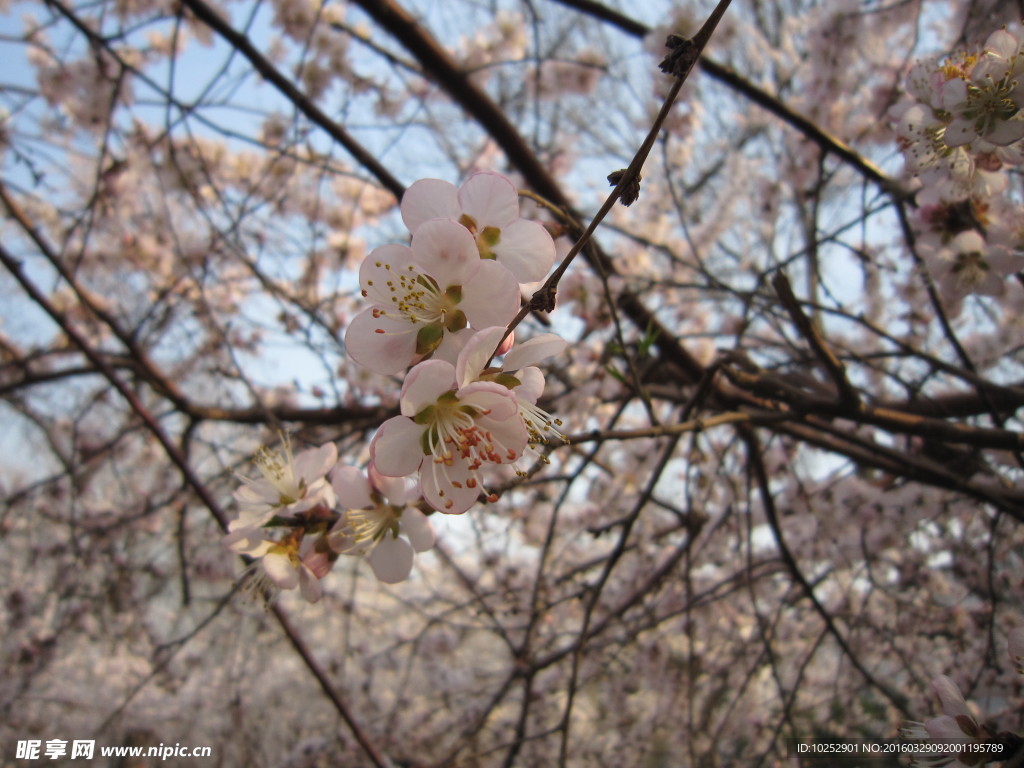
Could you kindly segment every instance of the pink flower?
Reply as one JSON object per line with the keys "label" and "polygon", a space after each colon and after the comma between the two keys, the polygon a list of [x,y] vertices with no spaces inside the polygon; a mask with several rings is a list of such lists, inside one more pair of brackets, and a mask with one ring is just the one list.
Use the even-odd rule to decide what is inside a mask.
{"label": "pink flower", "polygon": [[340,505],[346,510],[329,537],[332,548],[343,555],[365,555],[379,581],[391,584],[406,580],[411,572],[415,552],[423,552],[432,548],[435,540],[430,522],[424,514],[410,504],[418,498],[418,493],[411,492],[405,478],[384,477],[371,465],[366,476],[355,467],[341,465],[333,474],[332,483]]}
{"label": "pink flower", "polygon": [[539,223],[520,218],[518,191],[509,179],[492,171],[473,174],[460,188],[439,179],[423,179],[411,184],[401,201],[401,214],[406,225],[414,235],[424,223],[436,217],[455,219],[473,235],[481,259],[495,259],[512,273],[519,282],[526,283],[543,279],[552,266],[555,255],[555,246],[549,233]]}
{"label": "pink flower", "polygon": [[422,224],[413,235],[411,247],[396,244],[381,246],[370,253],[361,266],[360,279],[363,295],[369,299],[371,306],[352,319],[345,337],[346,348],[355,361],[372,371],[383,374],[399,373],[415,362],[434,355],[454,360],[458,348],[450,348],[453,335],[470,325],[477,327],[508,324],[521,306],[519,289],[514,277],[500,264],[479,259],[473,238],[466,228],[448,219],[433,219]]}
{"label": "pink flower", "polygon": [[988,244],[980,234],[973,230],[967,230],[954,237],[946,247],[939,249],[925,260],[942,296],[955,308],[970,293],[993,296],[998,296],[1005,292],[1006,277],[1021,269],[1024,260],[1003,246],[995,244]]}
{"label": "pink flower", "polygon": [[[943,714],[922,723],[912,722],[905,725],[901,730],[904,737],[913,741],[933,740],[939,742],[970,744],[986,743],[994,736],[988,729],[980,725],[968,707],[958,686],[948,676],[942,675],[932,680],[932,691],[939,699]],[[912,756],[912,765],[933,767],[944,766],[974,766],[984,763],[987,755],[984,751],[973,751],[965,747],[958,747],[945,754],[929,751]]]}
{"label": "pink flower", "polygon": [[[407,375],[400,398],[401,414],[383,423],[370,444],[371,461],[381,474],[391,477],[405,477],[419,472],[421,488],[425,499],[434,509],[457,515],[469,509],[485,489],[482,470],[489,465],[512,464],[520,457],[527,443],[527,431],[519,417],[516,399],[506,387],[493,382],[474,382],[457,387],[455,367],[446,361],[430,360],[418,364]],[[488,500],[496,500],[494,494],[488,494]]]}
{"label": "pink flower", "polygon": [[1024,121],[1018,113],[1024,101],[1024,59],[1018,39],[1005,30],[999,30],[989,37],[983,54],[971,70],[969,79],[952,78],[943,87],[943,99],[953,117],[945,132],[945,142],[951,147],[970,145],[981,151],[985,147],[976,145],[980,141],[999,146],[1006,146],[1024,138]]}
{"label": "pink flower", "polygon": [[292,528],[281,540],[265,539],[262,533],[250,530],[236,532],[224,538],[233,551],[261,559],[247,570],[246,576],[250,579],[244,588],[267,602],[272,602],[279,591],[299,588],[302,596],[307,602],[316,603],[322,596],[321,580],[330,572],[337,557],[328,545],[326,537],[322,535],[307,535],[302,527]]}
{"label": "pink flower", "polygon": [[504,362],[498,367],[484,368],[504,332],[504,327],[492,327],[475,334],[460,353],[456,365],[456,378],[461,387],[473,381],[493,381],[507,387],[515,396],[520,416],[527,430],[530,444],[547,443],[549,436],[561,442],[565,439],[558,429],[562,422],[535,405],[546,386],[543,374],[534,364],[564,351],[569,343],[555,334],[542,334],[517,345],[509,350],[499,350],[499,354],[506,352]]}
{"label": "pink flower", "polygon": [[240,517],[230,525],[230,530],[261,526],[273,516],[291,517],[321,504],[334,506],[334,494],[325,476],[337,461],[337,449],[333,443],[301,452],[298,456],[293,456],[289,439],[284,437],[282,454],[261,447],[253,459],[262,476],[258,479],[240,478],[244,485],[233,494],[240,507]]}
{"label": "pink flower", "polygon": [[268,577],[279,589],[290,590],[299,587],[301,595],[307,602],[316,603],[322,595],[321,580],[330,570],[334,561],[333,553],[327,548],[324,538],[304,536],[297,539],[294,535],[285,538],[282,542],[272,545],[263,557],[263,567]]}

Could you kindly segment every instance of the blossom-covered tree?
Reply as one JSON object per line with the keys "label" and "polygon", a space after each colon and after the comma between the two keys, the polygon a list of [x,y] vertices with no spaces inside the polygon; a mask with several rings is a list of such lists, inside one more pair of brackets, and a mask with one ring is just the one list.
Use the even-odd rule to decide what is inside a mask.
{"label": "blossom-covered tree", "polygon": [[1024,469],[1022,314],[1024,307],[1024,7],[976,0],[715,2],[333,0],[6,1],[0,43],[0,393],[3,399],[0,536],[0,764],[27,765],[18,742],[210,746],[218,766],[709,766],[797,764],[794,745],[916,743],[888,765],[1022,765]]}

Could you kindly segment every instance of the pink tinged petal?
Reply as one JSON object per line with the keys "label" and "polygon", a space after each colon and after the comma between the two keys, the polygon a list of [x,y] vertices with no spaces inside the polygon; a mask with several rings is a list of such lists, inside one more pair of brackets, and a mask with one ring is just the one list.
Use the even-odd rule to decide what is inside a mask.
{"label": "pink tinged petal", "polygon": [[519,310],[521,301],[518,281],[509,271],[493,260],[478,260],[479,271],[475,277],[463,286],[462,299],[459,307],[465,314],[472,327],[481,329],[494,326],[507,326]]}
{"label": "pink tinged petal", "polygon": [[374,465],[381,474],[392,477],[405,477],[414,473],[420,468],[424,455],[420,442],[425,427],[414,423],[411,419],[401,416],[397,416],[384,422],[378,429],[371,442],[369,450]]}
{"label": "pink tinged petal", "polygon": [[337,449],[335,443],[328,443],[318,448],[305,450],[295,457],[294,466],[296,480],[302,477],[306,482],[307,486],[319,478],[323,478],[338,461]]}
{"label": "pink tinged petal", "polygon": [[274,505],[278,503],[280,494],[271,482],[265,479],[253,480],[245,479],[245,484],[237,489],[232,495],[240,504],[252,506]]}
{"label": "pink tinged petal", "polygon": [[462,212],[472,218],[476,225],[478,233],[488,226],[502,228],[517,220],[520,214],[518,191],[509,179],[499,174],[491,172],[483,172],[472,175],[458,190],[458,199]]}
{"label": "pink tinged petal", "polygon": [[298,571],[287,554],[271,553],[264,556],[262,561],[264,569],[267,575],[280,589],[287,590],[295,589],[299,580]]}
{"label": "pink tinged petal", "polygon": [[1010,119],[1012,120],[998,121],[984,136],[985,140],[997,146],[1007,146],[1014,143],[1024,137],[1024,120],[1018,119]]}
{"label": "pink tinged petal", "polygon": [[383,475],[376,468],[372,462],[367,468],[367,472],[371,485],[383,494],[389,504],[401,507],[416,497],[405,477],[391,477]]}
{"label": "pink tinged petal", "polygon": [[[403,384],[400,400],[402,415],[413,418],[426,407],[435,404],[439,397],[455,388],[455,368],[450,362],[439,360],[427,360],[416,365],[408,373]],[[388,476],[392,473],[382,472]]]}
{"label": "pink tinged petal", "polygon": [[950,107],[954,107],[963,103],[967,100],[968,91],[966,81],[959,78],[954,78],[943,83],[941,90],[941,95],[942,103]]}
{"label": "pink tinged petal", "polygon": [[984,89],[988,87],[993,81],[998,82],[1010,74],[1009,62],[1005,58],[989,55],[980,59],[971,72],[970,78],[973,83]]}
{"label": "pink tinged petal", "polygon": [[332,476],[332,485],[340,507],[347,509],[366,509],[374,506],[370,494],[372,489],[370,483],[360,470],[353,466],[338,466]]}
{"label": "pink tinged petal", "polygon": [[934,75],[935,73],[934,62],[916,64],[909,72],[906,79],[906,89],[910,95],[920,102],[931,104],[936,96],[934,85],[935,81]]}
{"label": "pink tinged petal", "polygon": [[959,688],[953,680],[947,676],[942,675],[933,679],[931,685],[933,693],[939,698],[943,713],[948,716],[954,718],[960,715],[966,715],[970,716],[970,712]]}
{"label": "pink tinged petal", "polygon": [[442,292],[450,286],[464,285],[477,274],[480,263],[479,255],[474,238],[465,227],[450,219],[431,219],[420,225],[413,236],[412,245],[414,263],[424,272],[436,280]]}
{"label": "pink tinged petal", "polygon": [[298,570],[298,575],[300,591],[303,598],[310,603],[315,603],[319,601],[322,595],[322,586],[320,581],[310,569],[304,566],[300,566]]}
{"label": "pink tinged petal", "polygon": [[286,511],[266,505],[263,505],[258,508],[253,507],[242,508],[237,519],[229,523],[229,531],[236,531],[244,528],[255,529],[259,529],[276,514],[289,515]]}
{"label": "pink tinged petal", "polygon": [[948,125],[943,135],[943,141],[949,147],[954,148],[967,145],[972,141],[980,137],[975,129],[973,121],[967,120],[959,117]]}
{"label": "pink tinged petal", "polygon": [[397,374],[407,369],[416,356],[417,334],[422,326],[388,315],[374,318],[374,310],[370,308],[356,315],[350,323],[345,335],[345,344],[348,354],[355,362],[373,372],[386,375]]}
{"label": "pink tinged petal", "polygon": [[503,339],[500,344],[495,353],[496,356],[503,356],[511,349],[514,343],[515,339],[514,331],[503,337]]}
{"label": "pink tinged petal", "polygon": [[1019,44],[1016,38],[1011,34],[1005,30],[998,30],[991,34],[987,40],[985,46],[986,55],[993,55],[1000,59],[1007,60],[1014,56],[1018,49]]}
{"label": "pink tinged petal", "polygon": [[503,422],[511,419],[519,413],[514,397],[508,389],[501,385],[493,382],[473,382],[458,390],[458,397],[463,404],[470,405],[487,415],[478,417],[477,422],[484,418],[490,422]]}
{"label": "pink tinged petal", "polygon": [[[303,555],[302,560],[302,568],[306,570],[314,577],[320,581],[333,569],[333,561],[328,550],[320,550],[314,544],[310,547],[308,552]],[[306,541],[313,541],[307,537]],[[320,539],[316,539],[316,543],[319,543]]]}
{"label": "pink tinged petal", "polygon": [[490,249],[500,264],[506,267],[520,282],[527,283],[543,279],[551,268],[556,254],[555,245],[548,231],[538,222],[524,219],[520,219],[502,229],[500,240]]}
{"label": "pink tinged petal", "polygon": [[261,529],[245,527],[238,530],[233,530],[222,538],[222,544],[236,553],[249,555],[254,558],[263,557],[274,544],[265,539]]}
{"label": "pink tinged petal", "polygon": [[525,449],[529,438],[527,430],[518,412],[518,405],[513,396],[512,400],[516,405],[516,417],[499,421],[493,421],[486,417],[478,419],[478,423],[490,433],[492,439],[496,446],[500,446],[501,454],[501,463],[511,464],[517,461],[522,455]]}
{"label": "pink tinged petal", "polygon": [[543,360],[556,355],[562,354],[568,346],[568,342],[556,334],[543,334],[523,342],[510,351],[505,359],[503,369],[510,371],[515,371],[525,367],[534,365]]}
{"label": "pink tinged petal", "polygon": [[403,220],[410,232],[415,232],[419,226],[429,219],[438,218],[447,218],[458,219],[461,213],[457,197],[457,188],[448,182],[436,179],[421,179],[410,185],[403,196],[400,207]]}
{"label": "pink tinged petal", "polygon": [[521,385],[515,388],[513,391],[516,397],[531,404],[535,404],[543,392],[545,385],[545,379],[540,369],[531,366],[517,372],[516,377],[521,381]]}
{"label": "pink tinged petal", "polygon": [[388,244],[374,249],[363,261],[360,267],[359,280],[361,289],[365,292],[365,297],[374,303],[391,308],[394,293],[388,283],[395,280],[397,275],[408,273],[413,261],[413,252],[410,247],[396,244]]}
{"label": "pink tinged petal", "polygon": [[477,480],[467,467],[465,460],[455,456],[451,465],[445,465],[434,461],[432,457],[428,457],[421,469],[420,479],[423,497],[431,507],[440,512],[448,514],[462,514],[475,504],[482,491]]}
{"label": "pink tinged petal", "polygon": [[506,330],[506,326],[493,326],[480,331],[473,336],[460,353],[456,365],[456,380],[460,388],[478,379],[480,374],[497,347]]}
{"label": "pink tinged petal", "polygon": [[397,538],[387,535],[376,545],[367,558],[377,578],[384,583],[393,584],[406,580],[411,572],[414,555],[412,546],[402,538]]}
{"label": "pink tinged petal", "polygon": [[897,131],[900,136],[908,139],[912,139],[931,123],[934,122],[920,105],[913,105],[905,110],[900,117]]}
{"label": "pink tinged petal", "polygon": [[968,741],[969,737],[963,732],[960,726],[955,718],[944,715],[929,720],[925,722],[924,726],[929,735],[936,741]]}
{"label": "pink tinged petal", "polygon": [[433,548],[435,541],[435,535],[428,517],[419,510],[409,507],[404,510],[400,522],[401,531],[407,537],[416,552],[423,552]]}

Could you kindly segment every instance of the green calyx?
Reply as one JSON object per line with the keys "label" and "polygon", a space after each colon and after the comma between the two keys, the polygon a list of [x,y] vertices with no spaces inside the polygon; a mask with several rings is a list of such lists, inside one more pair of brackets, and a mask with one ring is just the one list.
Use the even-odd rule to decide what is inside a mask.
{"label": "green calyx", "polygon": [[505,387],[510,390],[514,389],[522,384],[521,380],[512,374],[504,372],[499,369],[492,369],[482,374],[478,380],[497,383]]}
{"label": "green calyx", "polygon": [[427,356],[433,353],[441,343],[444,333],[444,326],[440,323],[431,323],[420,328],[416,337],[416,351],[418,355]]}

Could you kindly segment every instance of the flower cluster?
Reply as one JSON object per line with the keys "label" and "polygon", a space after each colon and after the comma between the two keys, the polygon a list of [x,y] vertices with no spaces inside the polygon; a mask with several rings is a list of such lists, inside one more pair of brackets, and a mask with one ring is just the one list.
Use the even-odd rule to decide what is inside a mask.
{"label": "flower cluster", "polygon": [[[930,748],[921,750],[920,754],[913,755],[911,765],[916,766],[951,766],[958,768],[981,765],[993,760],[1002,760],[1005,756],[1003,749],[1012,755],[1014,751],[1007,748],[1011,745],[1019,749],[1019,739],[1007,733],[998,734],[979,720],[975,713],[965,700],[957,684],[949,676],[941,675],[932,680],[931,687],[941,706],[942,714],[923,722],[907,722],[900,731],[904,739],[914,742],[935,742],[949,746],[948,751],[944,752]],[[1008,649],[1011,660],[1020,672],[1024,657],[1024,627],[1011,631],[1008,640]]]}
{"label": "flower cluster", "polygon": [[321,597],[321,583],[340,555],[365,555],[379,580],[390,584],[405,580],[411,571],[414,551],[421,552],[433,547],[434,536],[428,519],[415,505],[419,495],[405,481],[382,477],[371,466],[366,474],[355,467],[338,464],[337,448],[331,443],[293,455],[289,440],[285,437],[282,453],[261,449],[253,460],[262,475],[259,479],[242,478],[244,484],[234,493],[241,515],[231,522],[224,543],[235,552],[260,560],[252,567],[250,586],[261,596],[299,587],[303,598],[314,603]]}
{"label": "flower cluster", "polygon": [[[551,236],[539,223],[520,218],[518,191],[506,177],[488,172],[474,174],[459,188],[441,180],[425,179],[412,184],[401,201],[401,217],[411,233],[411,246],[384,245],[369,254],[360,271],[362,292],[371,304],[353,320],[346,334],[346,346],[353,359],[378,374],[407,371],[401,391],[399,415],[383,423],[370,444],[371,463],[382,475],[395,478],[417,476],[426,502],[437,511],[456,514],[466,512],[478,499],[493,500],[496,496],[487,489],[487,472],[498,465],[515,466],[530,443],[545,442],[548,435],[560,437],[554,420],[535,405],[544,388],[544,377],[533,364],[562,351],[567,343],[553,333],[537,337],[513,349],[507,327],[521,307],[521,284],[542,280],[553,264],[555,249]],[[490,367],[492,357],[505,353],[505,367]]]}
{"label": "flower cluster", "polygon": [[908,74],[906,88],[912,100],[897,105],[892,111],[908,170],[919,179],[917,227],[925,263],[949,309],[956,314],[968,294],[999,296],[1006,291],[1006,278],[1024,268],[1024,227],[1018,209],[1003,197],[1008,185],[1005,168],[1024,165],[1024,34],[1002,29],[992,34],[979,52],[962,52],[945,60],[917,63]]}
{"label": "flower cluster", "polygon": [[[399,414],[382,424],[370,443],[368,469],[340,465],[333,443],[294,455],[286,438],[281,454],[262,449],[254,459],[262,477],[246,480],[234,495],[241,511],[224,540],[233,551],[260,560],[253,567],[254,583],[259,591],[297,588],[310,603],[321,598],[321,581],[341,555],[364,555],[381,581],[394,584],[409,577],[415,553],[432,548],[435,539],[431,526],[420,506],[445,513],[463,513],[480,499],[494,501],[486,474],[497,466],[515,467],[530,445],[561,438],[560,423],[536,405],[546,383],[535,363],[563,351],[568,344],[555,334],[542,334],[514,347],[508,326],[521,307],[521,284],[542,280],[553,263],[556,247],[543,225],[519,217],[518,191],[508,179],[496,173],[477,173],[458,188],[441,180],[427,179],[414,183],[402,199],[401,214],[411,233],[411,245],[388,244],[371,251],[360,268],[360,285],[368,306],[349,324],[344,341],[350,357],[371,371],[388,375],[404,373]],[[492,364],[493,357],[504,355],[504,363]]]}

